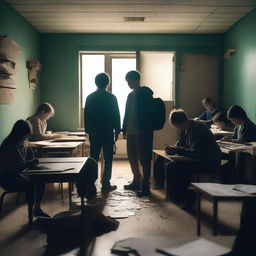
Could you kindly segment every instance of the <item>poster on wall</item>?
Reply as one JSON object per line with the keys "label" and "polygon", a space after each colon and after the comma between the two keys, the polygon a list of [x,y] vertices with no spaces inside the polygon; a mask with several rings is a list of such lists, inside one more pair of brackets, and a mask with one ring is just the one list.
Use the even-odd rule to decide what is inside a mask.
{"label": "poster on wall", "polygon": [[16,66],[17,60],[20,54],[21,50],[19,46],[15,41],[10,38],[6,36],[0,36],[0,104],[11,104],[14,100],[17,87],[15,76],[17,70]]}
{"label": "poster on wall", "polygon": [[36,89],[36,88],[38,84],[37,72],[40,71],[41,67],[41,65],[38,60],[30,60],[26,62],[27,70],[28,68],[28,73],[29,87],[32,89]]}

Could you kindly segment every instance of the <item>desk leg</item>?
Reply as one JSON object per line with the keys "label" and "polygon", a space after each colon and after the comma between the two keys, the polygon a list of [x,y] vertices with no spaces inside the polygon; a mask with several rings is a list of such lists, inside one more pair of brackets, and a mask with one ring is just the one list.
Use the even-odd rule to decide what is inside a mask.
{"label": "desk leg", "polygon": [[200,192],[197,192],[197,198],[198,196],[197,203],[197,235],[200,236],[201,234],[201,196]]}
{"label": "desk leg", "polygon": [[103,150],[101,150],[100,155],[100,165],[101,167],[100,178],[102,184],[104,172],[104,161]]}
{"label": "desk leg", "polygon": [[215,237],[218,233],[218,201],[215,199],[214,198],[213,205],[213,234]]}
{"label": "desk leg", "polygon": [[33,222],[33,205],[28,204],[28,214],[29,224],[32,224]]}
{"label": "desk leg", "polygon": [[72,182],[69,182],[68,186],[69,188],[69,208],[71,211],[72,207]]}

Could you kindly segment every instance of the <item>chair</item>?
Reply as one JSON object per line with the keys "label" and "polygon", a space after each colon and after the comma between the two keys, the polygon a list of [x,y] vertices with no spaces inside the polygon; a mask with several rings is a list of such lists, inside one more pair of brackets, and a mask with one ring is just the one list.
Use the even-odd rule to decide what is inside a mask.
{"label": "chair", "polygon": [[[3,205],[5,196],[8,194],[14,193],[18,193],[17,197],[15,202],[17,203],[19,199],[20,191],[4,190],[5,191],[1,194],[0,201],[0,217],[1,219]],[[28,214],[29,224],[31,224],[33,220],[33,206],[32,206],[28,204]]]}

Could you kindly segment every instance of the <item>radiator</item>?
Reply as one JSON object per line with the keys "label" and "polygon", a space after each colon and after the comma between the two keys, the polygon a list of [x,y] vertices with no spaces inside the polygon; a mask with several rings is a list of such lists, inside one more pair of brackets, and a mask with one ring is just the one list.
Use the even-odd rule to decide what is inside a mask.
{"label": "radiator", "polygon": [[114,158],[125,158],[127,159],[126,141],[125,139],[121,138],[120,137],[116,143],[116,155],[115,153]]}

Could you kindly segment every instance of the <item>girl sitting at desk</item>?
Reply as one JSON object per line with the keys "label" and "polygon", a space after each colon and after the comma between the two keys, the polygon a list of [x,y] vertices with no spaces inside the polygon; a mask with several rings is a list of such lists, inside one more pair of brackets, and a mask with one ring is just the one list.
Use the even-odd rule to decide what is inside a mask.
{"label": "girl sitting at desk", "polygon": [[235,126],[235,128],[232,142],[244,143],[242,142],[251,142],[256,141],[256,125],[248,118],[246,113],[244,109],[237,105],[234,105],[229,108],[227,113],[227,117]]}
{"label": "girl sitting at desk", "polygon": [[[232,105],[228,110],[227,114],[227,118],[235,125],[234,134],[232,138],[232,142],[240,143],[244,144],[250,142],[256,141],[256,125],[248,118],[246,113],[244,109],[237,105]],[[226,171],[224,172],[228,178],[227,174],[232,177],[228,179],[232,182],[241,183],[252,183],[255,178],[254,176],[254,172],[251,172],[252,167],[250,168],[245,168],[245,163],[252,163],[253,160],[250,154],[239,150],[235,150],[228,155],[229,161],[225,166]],[[248,181],[248,177],[250,177]]]}
{"label": "girl sitting at desk", "polygon": [[54,109],[50,103],[45,102],[40,105],[39,106],[36,113],[32,116],[27,119],[27,121],[31,124],[32,128],[32,133],[29,139],[31,141],[49,140],[59,138],[63,136],[60,134],[46,134],[47,126],[47,120],[54,115],[55,110]]}
{"label": "girl sitting at desk", "polygon": [[40,205],[44,192],[45,188],[45,184],[35,184],[30,181],[29,178],[22,173],[23,170],[36,166],[39,162],[38,159],[35,159],[32,149],[26,145],[26,141],[31,134],[31,128],[28,122],[24,120],[18,120],[14,125],[10,134],[5,138],[0,147],[0,186],[7,190],[22,192],[26,192],[26,199],[31,209],[33,208],[34,216],[38,216],[49,217],[49,215],[42,211]]}

